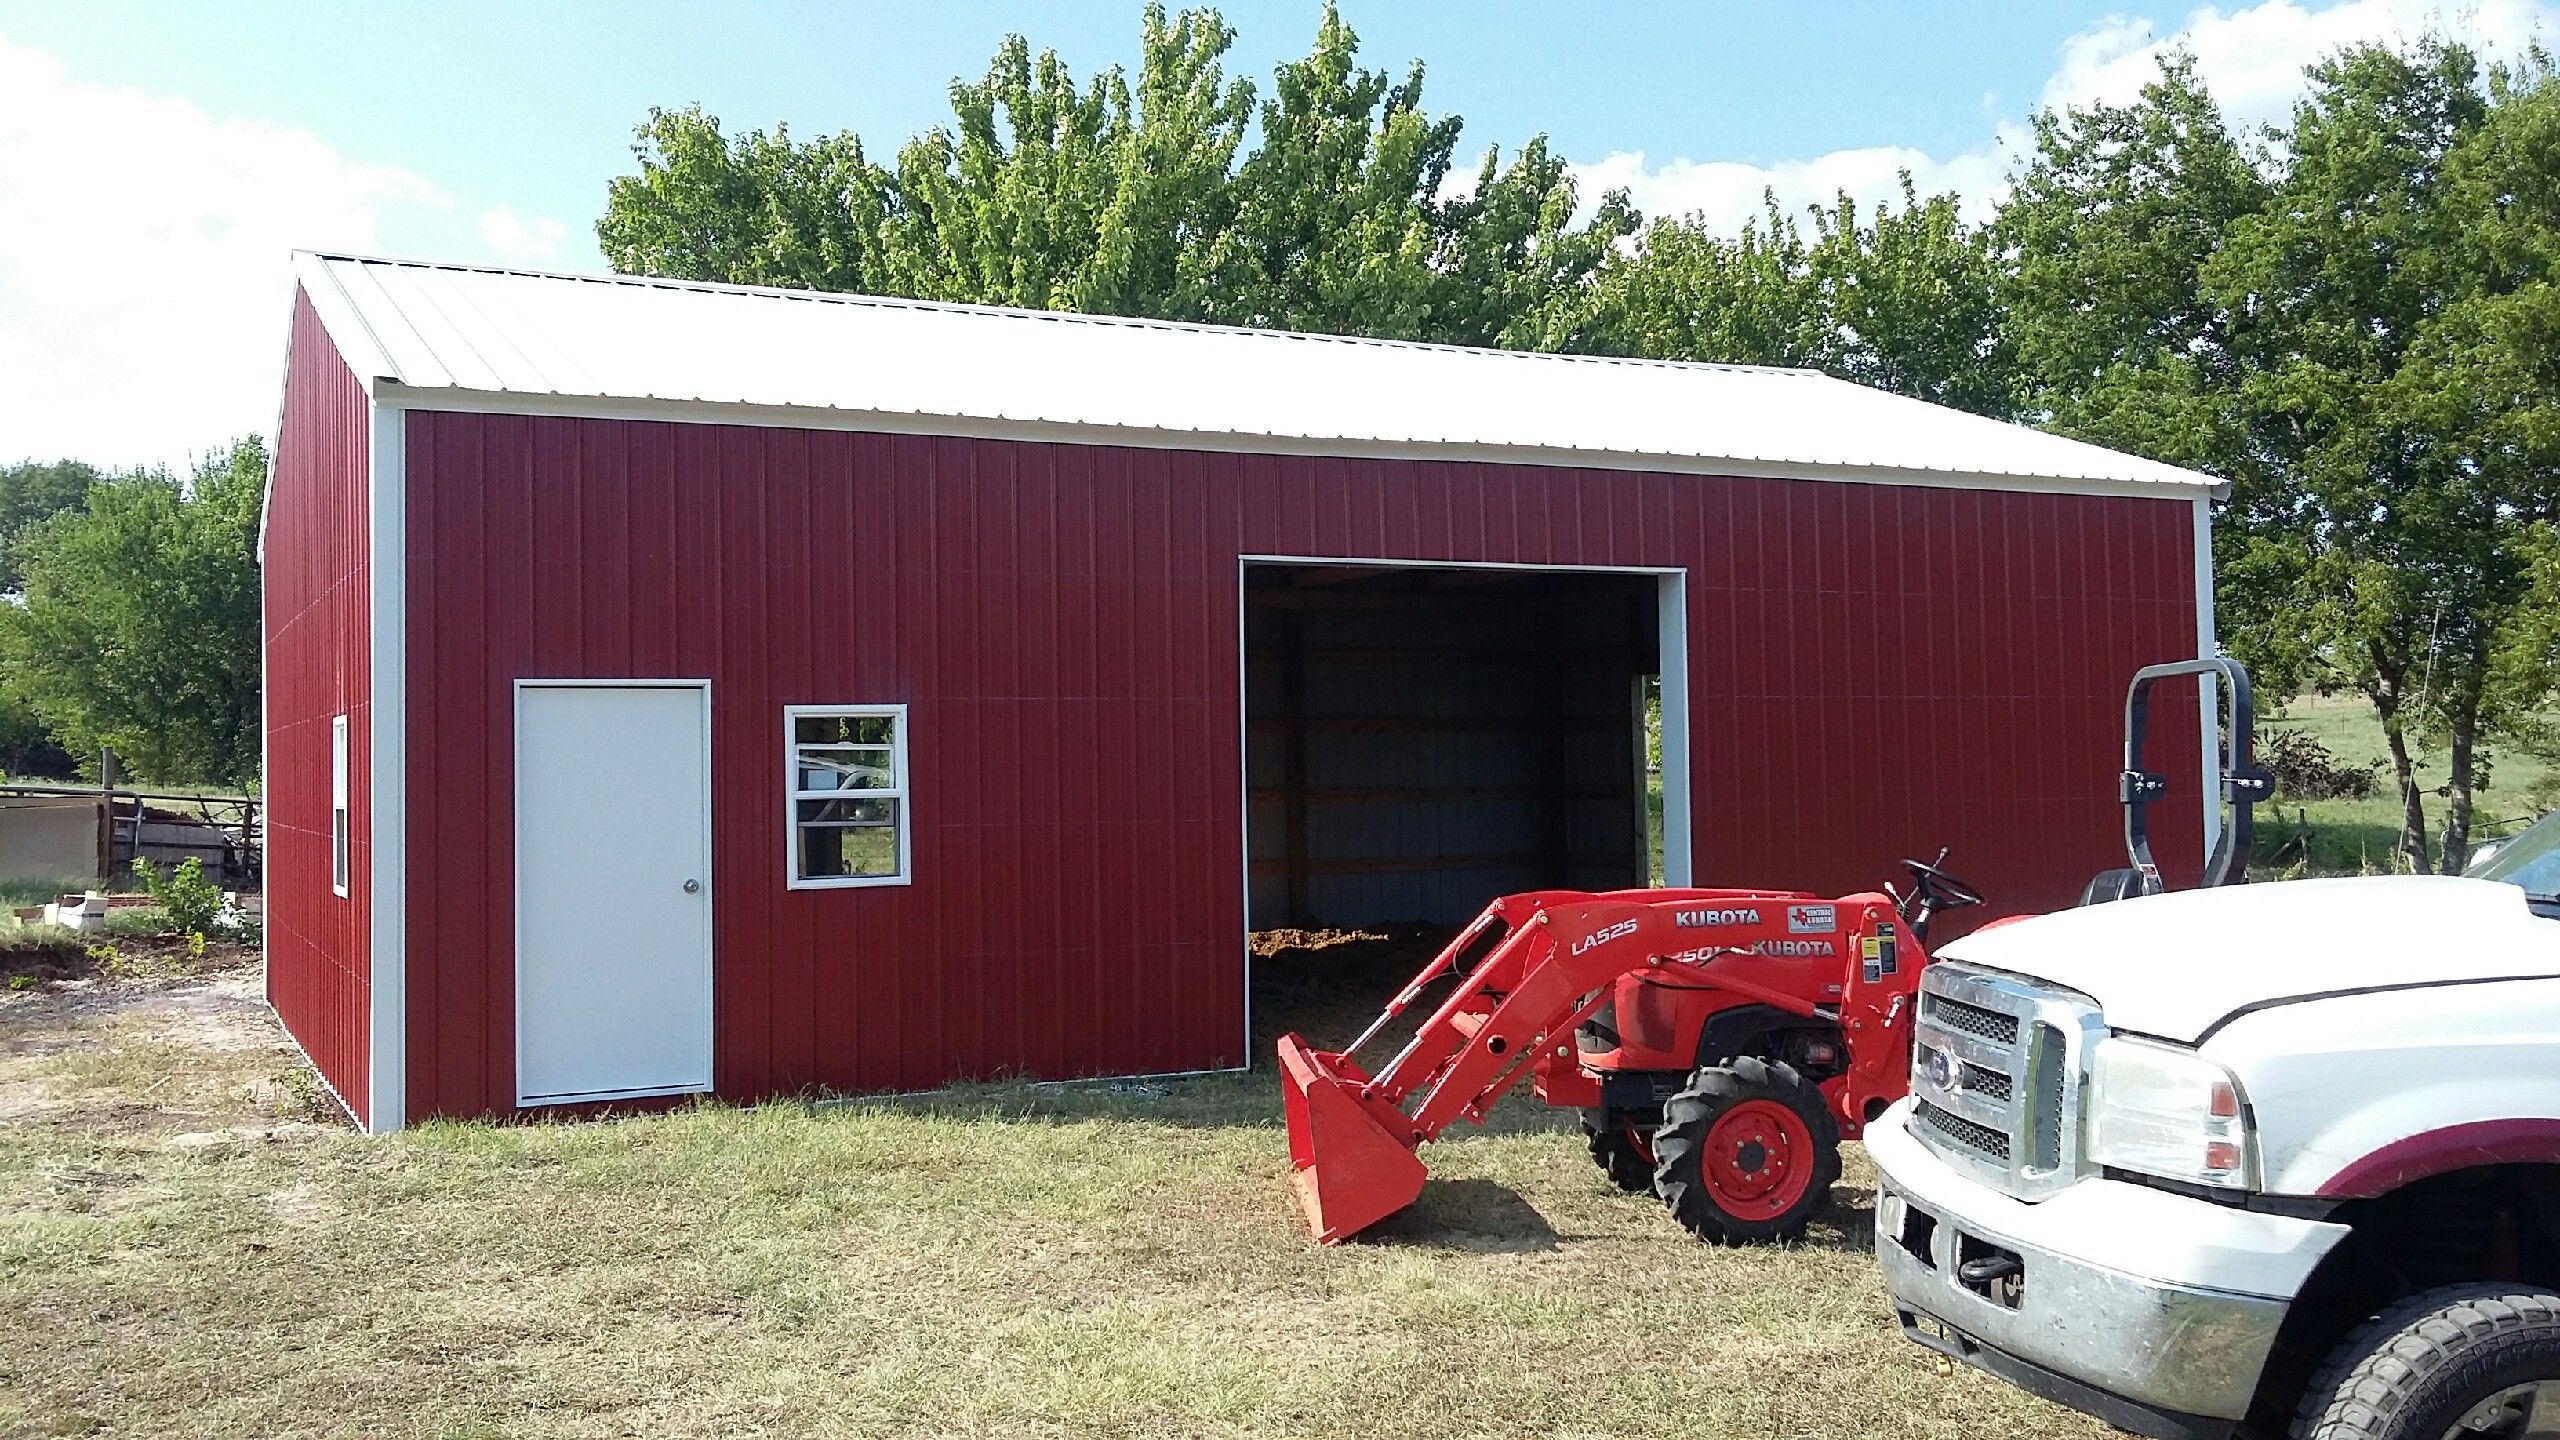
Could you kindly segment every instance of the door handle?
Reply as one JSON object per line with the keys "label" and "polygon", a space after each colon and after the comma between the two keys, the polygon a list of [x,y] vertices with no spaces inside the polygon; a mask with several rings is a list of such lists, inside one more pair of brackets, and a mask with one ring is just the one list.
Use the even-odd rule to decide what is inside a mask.
{"label": "door handle", "polygon": [[700,880],[689,878],[683,882],[682,888],[685,893],[690,894],[700,893],[701,885]]}

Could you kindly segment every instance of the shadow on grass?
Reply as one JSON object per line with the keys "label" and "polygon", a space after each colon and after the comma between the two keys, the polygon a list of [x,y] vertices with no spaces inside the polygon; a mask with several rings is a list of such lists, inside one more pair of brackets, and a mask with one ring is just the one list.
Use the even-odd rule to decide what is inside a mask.
{"label": "shadow on grass", "polygon": [[1808,1228],[1802,1243],[1805,1248],[1865,1255],[1872,1251],[1875,1216],[1873,1192],[1863,1187],[1834,1186],[1830,1206]]}
{"label": "shadow on grass", "polygon": [[1478,1178],[1442,1179],[1427,1179],[1421,1196],[1410,1206],[1353,1237],[1352,1244],[1503,1253],[1535,1253],[1557,1249],[1559,1235],[1544,1217],[1518,1193],[1494,1181]]}

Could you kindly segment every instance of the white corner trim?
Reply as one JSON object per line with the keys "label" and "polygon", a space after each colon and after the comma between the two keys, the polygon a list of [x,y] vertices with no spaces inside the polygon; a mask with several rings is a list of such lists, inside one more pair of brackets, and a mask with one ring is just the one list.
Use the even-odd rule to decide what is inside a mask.
{"label": "white corner trim", "polygon": [[[2209,863],[2220,838],[2222,824],[2221,793],[2221,752],[2218,744],[2221,710],[2217,680],[2211,673],[2198,676],[2200,727],[2203,860]],[[2219,653],[2215,607],[2211,501],[2199,496],[2193,506],[2197,658],[2211,658]]]}
{"label": "white corner trim", "polygon": [[371,1133],[384,1135],[404,1128],[406,1120],[405,890],[405,414],[400,408],[375,403],[370,422],[369,554],[371,642],[368,840],[370,872],[370,1030],[368,1094]]}

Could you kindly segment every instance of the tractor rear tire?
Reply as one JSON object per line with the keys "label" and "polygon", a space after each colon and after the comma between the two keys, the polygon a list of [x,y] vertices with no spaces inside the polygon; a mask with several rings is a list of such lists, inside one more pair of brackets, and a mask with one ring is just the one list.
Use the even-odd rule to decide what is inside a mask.
{"label": "tractor rear tire", "polygon": [[1619,1189],[1632,1193],[1650,1193],[1654,1190],[1656,1162],[1650,1144],[1651,1126],[1627,1118],[1612,1117],[1605,1122],[1593,1120],[1591,1112],[1586,1112],[1582,1124],[1591,1158]]}
{"label": "tractor rear tire", "polygon": [[1838,1126],[1821,1092],[1789,1065],[1746,1056],[1695,1072],[1688,1086],[1668,1101],[1653,1143],[1657,1159],[1653,1188],[1681,1224],[1700,1240],[1728,1246],[1795,1241],[1827,1206],[1841,1170]]}

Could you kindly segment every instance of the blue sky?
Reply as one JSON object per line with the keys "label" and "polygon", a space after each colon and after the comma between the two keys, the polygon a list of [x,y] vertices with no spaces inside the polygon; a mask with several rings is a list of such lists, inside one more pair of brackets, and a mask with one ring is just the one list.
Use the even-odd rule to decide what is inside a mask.
{"label": "blue sky", "polygon": [[[253,116],[310,130],[352,156],[433,177],[483,202],[565,221],[576,233],[564,259],[597,263],[586,236],[609,176],[627,168],[630,129],[648,106],[699,102],[732,125],[856,131],[879,149],[946,117],[949,79],[978,72],[1008,31],[1057,49],[1079,75],[1136,60],[1137,3],[535,6],[487,3],[398,6],[0,3],[0,36],[52,52],[81,78],[187,97],[216,115]],[[1351,0],[1345,11],[1373,64],[1426,60],[1430,102],[1466,117],[1470,142],[1511,144],[1540,131],[1578,160],[1620,152],[1764,162],[1885,143],[1951,153],[1980,143],[2002,101],[2022,110],[2054,70],[2062,43],[2116,9],[2102,4],[1864,3],[1823,6],[1669,4],[1545,7]],[[1226,5],[1239,36],[1231,70],[1258,79],[1308,45],[1319,7],[1299,1]]]}
{"label": "blue sky", "polygon": [[[407,5],[0,3],[0,450],[0,459],[68,453],[113,463],[171,460],[272,423],[286,249],[302,245],[579,269],[599,268],[590,230],[609,178],[628,169],[630,128],[649,106],[699,102],[737,129],[786,120],[805,133],[851,128],[882,152],[946,116],[949,79],[978,71],[1007,31],[1057,49],[1079,75],[1135,58],[1138,3],[1112,3]],[[1345,0],[1372,66],[1428,62],[1427,103],[1465,116],[1467,153],[1544,132],[1589,185],[1625,184],[1648,212],[1698,212],[1731,226],[1773,185],[1788,204],[1889,190],[1899,169],[1979,204],[1996,197],[2028,119],[2042,103],[2127,94],[2164,44],[2185,43],[2243,122],[2281,116],[2306,62],[2341,42],[2442,26],[2499,50],[2560,37],[2552,0],[2271,0],[2216,9],[2158,5],[1930,3],[1548,5]],[[1308,45],[1319,7],[1297,0],[1221,6],[1240,33],[1230,72],[1257,80]]]}

